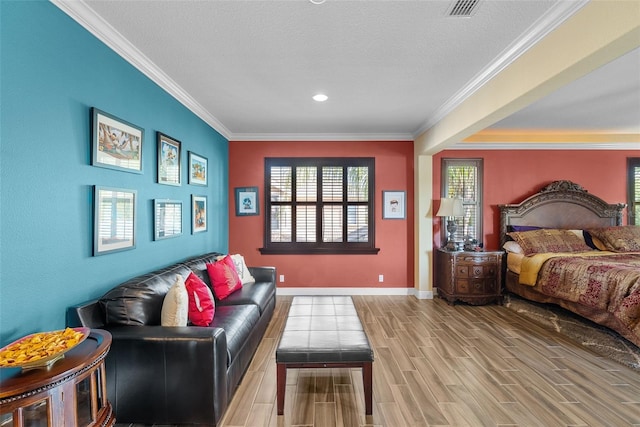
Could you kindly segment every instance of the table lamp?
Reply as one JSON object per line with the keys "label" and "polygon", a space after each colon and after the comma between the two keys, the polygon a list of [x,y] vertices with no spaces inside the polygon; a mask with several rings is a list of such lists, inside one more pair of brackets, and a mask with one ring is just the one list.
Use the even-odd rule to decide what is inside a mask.
{"label": "table lamp", "polygon": [[454,235],[457,230],[457,226],[455,217],[460,217],[464,215],[462,200],[454,198],[442,198],[440,206],[436,216],[447,217],[447,227],[446,227],[448,234],[447,241],[445,249],[451,251],[456,251],[457,249],[454,239]]}

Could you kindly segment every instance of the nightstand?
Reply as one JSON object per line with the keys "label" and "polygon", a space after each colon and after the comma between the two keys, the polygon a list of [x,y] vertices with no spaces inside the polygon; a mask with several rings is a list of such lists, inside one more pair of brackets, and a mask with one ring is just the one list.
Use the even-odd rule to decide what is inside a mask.
{"label": "nightstand", "polygon": [[439,249],[435,253],[435,285],[439,295],[451,304],[458,300],[475,305],[480,305],[495,301],[502,303],[503,270],[504,251],[493,251],[477,252],[457,251],[453,252]]}

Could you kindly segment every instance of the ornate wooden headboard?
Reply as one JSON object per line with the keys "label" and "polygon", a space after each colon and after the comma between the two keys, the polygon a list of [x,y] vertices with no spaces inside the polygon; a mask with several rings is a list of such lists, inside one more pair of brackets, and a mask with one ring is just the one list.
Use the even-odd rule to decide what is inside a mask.
{"label": "ornate wooden headboard", "polygon": [[560,180],[549,184],[537,193],[517,204],[507,204],[499,205],[500,215],[500,246],[504,245],[509,225],[525,225],[564,229],[582,229],[618,225],[622,225],[622,210],[626,207],[625,203],[609,204],[600,198],[590,194],[578,184],[565,180]]}

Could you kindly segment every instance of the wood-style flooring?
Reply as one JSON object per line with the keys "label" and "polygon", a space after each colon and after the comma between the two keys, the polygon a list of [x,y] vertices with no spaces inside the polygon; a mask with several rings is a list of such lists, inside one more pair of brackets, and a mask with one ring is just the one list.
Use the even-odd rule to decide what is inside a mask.
{"label": "wood-style flooring", "polygon": [[275,426],[279,427],[468,426],[640,426],[640,374],[625,366],[604,358],[552,331],[547,330],[503,307],[494,305],[476,307],[461,305],[449,306],[441,299],[419,300],[411,296],[353,296],[354,301],[375,353],[373,368],[373,415],[365,416],[361,373],[359,369],[288,370],[284,416],[276,415],[276,376],[275,349],[293,297],[278,296],[275,313],[264,338],[221,423],[222,427],[241,427]]}

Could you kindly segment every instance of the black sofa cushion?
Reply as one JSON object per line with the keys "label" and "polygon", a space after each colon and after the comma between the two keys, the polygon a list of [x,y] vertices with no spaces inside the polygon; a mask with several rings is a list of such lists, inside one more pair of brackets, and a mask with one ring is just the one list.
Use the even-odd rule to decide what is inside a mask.
{"label": "black sofa cushion", "polygon": [[257,324],[260,317],[260,313],[257,306],[253,305],[238,305],[236,306],[225,306],[217,307],[211,327],[221,328],[225,331],[227,340],[228,364],[229,366],[240,352],[250,336],[253,329]]}
{"label": "black sofa cushion", "polygon": [[260,310],[260,314],[264,313],[271,299],[274,298],[276,291],[275,287],[271,283],[263,282],[255,282],[257,283],[243,285],[243,287],[229,295],[228,297],[223,300],[216,301],[216,306],[243,305],[257,305]]}
{"label": "black sofa cushion", "polygon": [[178,273],[186,280],[191,271],[183,264],[178,264],[131,279],[115,287],[106,293],[99,301],[105,316],[105,324],[110,325],[160,325],[162,305],[166,294],[175,281]]}

